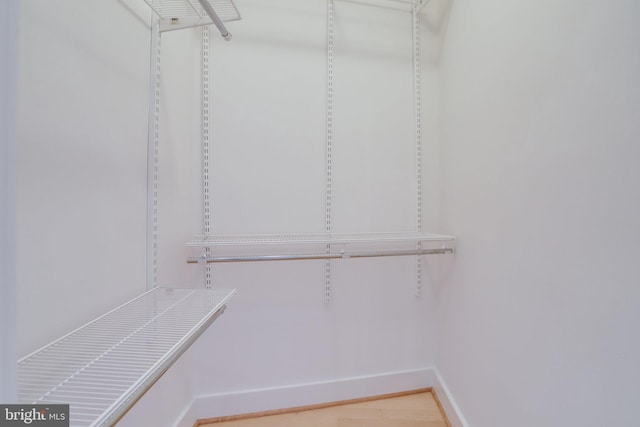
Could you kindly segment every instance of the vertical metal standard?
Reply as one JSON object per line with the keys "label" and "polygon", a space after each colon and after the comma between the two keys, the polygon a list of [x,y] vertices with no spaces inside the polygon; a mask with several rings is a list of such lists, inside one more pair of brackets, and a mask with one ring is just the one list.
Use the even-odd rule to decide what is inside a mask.
{"label": "vertical metal standard", "polygon": [[[202,119],[202,174],[203,220],[203,233],[205,236],[210,234],[211,230],[211,203],[209,179],[210,165],[209,117],[210,73],[209,63],[210,43],[210,26],[204,26],[202,32]],[[205,266],[205,288],[211,288],[212,284],[212,267],[208,262]],[[205,248],[205,256],[210,256],[210,248]]]}
{"label": "vertical metal standard", "polygon": [[[412,8],[413,55],[413,77],[415,128],[415,159],[416,181],[416,232],[422,233],[422,158],[421,133],[421,106],[420,53],[420,35],[419,26],[420,22],[419,18],[420,0],[414,0]],[[422,292],[422,256],[416,256],[416,296],[420,296]],[[422,249],[422,242],[417,242],[417,249]]]}
{"label": "vertical metal standard", "polygon": [[[334,31],[334,4],[333,0],[328,0],[327,19],[327,96],[326,100],[327,104],[326,109],[326,171],[325,220],[325,233],[329,236],[332,230],[331,209],[332,211],[332,154],[333,132],[333,65]],[[325,288],[324,297],[325,304],[329,304],[331,297],[331,262],[328,258],[325,262]],[[331,245],[327,243],[326,248],[326,254],[331,254]]]}
{"label": "vertical metal standard", "polygon": [[161,41],[160,24],[158,18],[152,18],[151,45],[150,92],[148,128],[147,180],[147,289],[151,289],[157,286],[157,249],[158,215],[158,159],[159,129],[160,77]]}

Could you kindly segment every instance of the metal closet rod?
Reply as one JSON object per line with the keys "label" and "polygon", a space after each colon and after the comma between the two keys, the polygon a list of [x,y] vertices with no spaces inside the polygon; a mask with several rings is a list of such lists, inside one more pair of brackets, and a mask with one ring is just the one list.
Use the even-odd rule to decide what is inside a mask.
{"label": "metal closet rod", "polygon": [[220,256],[198,257],[192,257],[188,258],[187,263],[198,263],[202,262],[209,263],[234,262],[271,261],[304,260],[348,259],[351,258],[365,258],[380,257],[403,256],[428,255],[454,253],[453,248],[448,248],[444,247],[439,249],[421,249],[366,252],[339,253],[325,254],[271,255],[241,256]]}
{"label": "metal closet rod", "polygon": [[214,24],[218,29],[223,38],[227,41],[230,41],[232,37],[221,20],[220,19],[215,11],[210,4],[208,0],[198,0],[201,5],[205,11],[209,16]]}

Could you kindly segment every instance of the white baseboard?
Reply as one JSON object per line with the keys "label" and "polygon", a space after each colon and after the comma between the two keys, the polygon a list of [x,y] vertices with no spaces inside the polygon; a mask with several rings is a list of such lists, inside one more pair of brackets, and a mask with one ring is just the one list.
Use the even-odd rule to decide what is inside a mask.
{"label": "white baseboard", "polygon": [[433,368],[434,380],[433,389],[444,411],[445,412],[452,427],[470,427],[463,415],[449,390],[437,369]]}
{"label": "white baseboard", "polygon": [[233,415],[312,405],[394,393],[435,386],[435,370],[431,367],[411,370],[391,372],[372,375],[344,378],[333,380],[298,384],[276,387],[242,390],[231,392],[196,396],[189,407],[184,410],[182,415],[174,427],[192,427],[197,420]]}
{"label": "white baseboard", "polygon": [[183,411],[181,415],[177,419],[177,420],[173,425],[173,427],[193,427],[198,419],[198,418],[195,414],[194,401],[192,401]]}
{"label": "white baseboard", "polygon": [[173,427],[193,427],[198,419],[203,419],[319,404],[337,401],[348,400],[432,387],[452,427],[469,427],[469,426],[442,377],[435,367],[347,378],[276,387],[242,390],[238,391],[197,396],[183,412]]}

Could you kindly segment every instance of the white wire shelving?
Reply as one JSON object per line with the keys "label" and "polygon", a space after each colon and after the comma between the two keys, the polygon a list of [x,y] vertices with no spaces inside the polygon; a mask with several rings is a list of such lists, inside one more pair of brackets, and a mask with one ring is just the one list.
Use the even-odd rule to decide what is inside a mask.
{"label": "white wire shelving", "polygon": [[[203,263],[290,260],[337,259],[423,255],[453,253],[455,240],[453,236],[430,233],[401,232],[399,233],[359,233],[275,234],[240,235],[204,235],[196,236],[186,245],[196,251],[199,247],[203,253],[188,258],[187,263]],[[419,243],[425,244],[420,246],[416,247]]]}
{"label": "white wire shelving", "polygon": [[431,0],[365,0],[352,1],[354,0],[341,0],[343,1],[365,6],[369,6],[388,7],[393,9],[410,11],[415,5],[417,11],[421,11]]}
{"label": "white wire shelving", "polygon": [[191,27],[207,25],[213,24],[217,26],[223,36],[228,33],[224,27],[223,22],[237,21],[241,19],[240,13],[232,0],[144,0],[158,16],[160,19],[160,27],[161,31],[168,31]]}
{"label": "white wire shelving", "polygon": [[362,243],[395,242],[442,241],[454,241],[456,237],[446,235],[431,233],[399,232],[376,232],[372,233],[340,233],[278,234],[230,235],[204,235],[194,236],[186,245],[190,247],[207,247],[222,246],[290,244],[339,244]]}
{"label": "white wire shelving", "polygon": [[221,289],[196,289],[154,288],[18,361],[18,402],[26,404],[70,404],[70,426],[110,426],[116,423],[126,412],[206,329],[225,310],[227,301],[235,294],[235,290]]}

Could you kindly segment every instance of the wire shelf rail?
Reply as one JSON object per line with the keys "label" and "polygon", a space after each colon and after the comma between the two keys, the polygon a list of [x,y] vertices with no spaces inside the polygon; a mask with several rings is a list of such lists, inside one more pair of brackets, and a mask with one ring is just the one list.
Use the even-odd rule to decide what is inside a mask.
{"label": "wire shelf rail", "polygon": [[110,426],[116,423],[126,412],[226,308],[226,302],[235,294],[236,290],[220,289],[194,289],[154,288],[18,361],[18,402],[26,404],[70,404],[70,426]]}

